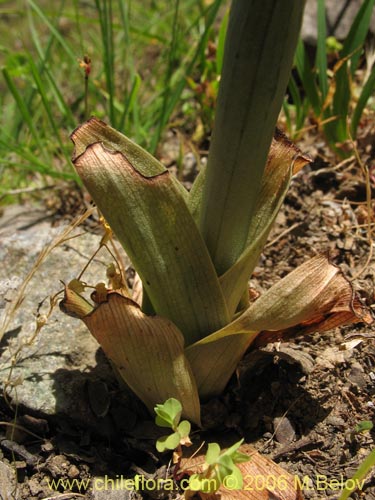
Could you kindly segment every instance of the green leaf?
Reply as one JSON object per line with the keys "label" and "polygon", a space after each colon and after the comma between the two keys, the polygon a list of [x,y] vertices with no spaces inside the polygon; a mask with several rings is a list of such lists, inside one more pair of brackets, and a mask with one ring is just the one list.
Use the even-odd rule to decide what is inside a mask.
{"label": "green leaf", "polygon": [[355,431],[356,433],[360,433],[372,430],[374,426],[372,422],[370,421],[361,421],[363,422],[359,422],[355,427]]}
{"label": "green leaf", "polygon": [[181,416],[182,410],[182,406],[180,402],[174,398],[170,398],[163,404],[157,404],[154,410],[157,415],[155,421],[157,425],[164,427],[170,427],[174,430],[176,430],[178,424]]}
{"label": "green leaf", "polygon": [[350,64],[346,60],[335,74],[336,86],[331,113],[334,116],[339,116],[338,120],[332,123],[328,123],[324,128],[329,137],[332,142],[343,142],[348,138],[347,121],[351,97],[351,80],[354,76],[356,70],[362,53],[365,40],[369,28],[371,17],[375,3],[375,0],[365,0],[362,4],[353,22],[350,30],[345,40],[340,56],[341,59],[350,58]]}
{"label": "green leaf", "polygon": [[343,142],[347,139],[347,120],[351,96],[351,85],[350,68],[348,62],[346,60],[334,75],[335,81],[335,92],[333,98],[332,107],[330,111],[331,116],[336,116],[335,120],[327,123],[324,127],[325,132],[332,143]]}
{"label": "green leaf", "polygon": [[204,344],[227,336],[231,334],[236,335],[245,332],[256,336],[257,332],[264,330],[282,330],[306,321],[312,321],[313,318],[322,316],[333,307],[338,300],[350,303],[353,292],[351,287],[338,268],[330,263],[325,256],[317,256],[304,263],[273,286],[262,295],[238,318],[221,330],[204,338],[194,345]]}
{"label": "green leaf", "polygon": [[[259,257],[287,191],[292,174],[296,173],[311,160],[308,156],[302,154],[300,150],[279,131],[277,130],[271,146],[265,171],[261,183],[260,190],[257,202],[248,232],[245,250],[233,266],[223,275],[219,279],[228,307],[230,316],[232,317],[244,292],[247,288],[247,282],[258,261]],[[199,217],[201,198],[207,170],[202,170],[196,180],[190,193],[188,204],[195,220]]]}
{"label": "green leaf", "polygon": [[325,0],[318,0],[317,31],[317,43],[316,62],[316,66],[318,70],[319,87],[321,94],[321,100],[323,103],[328,93],[328,89],[327,62],[327,56],[326,41],[327,37],[326,20]]}
{"label": "green leaf", "polygon": [[179,445],[180,441],[180,436],[178,432],[169,435],[163,436],[156,441],[156,447],[159,452],[163,452],[167,450],[172,450],[176,449]]}
{"label": "green leaf", "polygon": [[229,9],[225,14],[221,23],[218,36],[216,54],[216,67],[217,75],[220,75],[222,72],[223,61],[224,55],[225,40],[228,26],[229,16]]}
{"label": "green leaf", "polygon": [[292,174],[296,173],[307,163],[311,160],[289,141],[281,132],[277,131],[271,145],[267,163],[260,187],[260,191],[248,232],[245,250],[236,262],[225,274],[220,277],[220,282],[227,302],[230,315],[232,316],[236,310],[242,295],[247,288],[248,280],[257,263],[275,219],[286,194]]}
{"label": "green leaf", "polygon": [[233,457],[235,453],[238,449],[243,443],[244,442],[244,438],[241,439],[241,440],[235,443],[230,447],[224,451],[224,455],[227,455]]}
{"label": "green leaf", "polygon": [[295,55],[295,62],[298,74],[302,82],[303,88],[312,107],[314,111],[315,116],[320,116],[322,109],[323,102],[319,94],[318,89],[316,83],[315,75],[311,66],[310,60],[303,43],[301,38],[298,43]]}
{"label": "green leaf", "polygon": [[375,0],[364,0],[352,24],[348,34],[345,39],[342,51],[340,53],[340,57],[343,58],[348,56],[355,52],[350,58],[351,60],[351,65],[350,69],[352,77],[357,69],[363,46],[368,32],[375,3]]}
{"label": "green leaf", "polygon": [[292,328],[290,334],[296,334],[298,330],[309,331],[324,331],[332,327],[359,321],[372,322],[372,318],[368,311],[359,304],[352,287],[337,267],[330,263],[325,256],[316,256],[303,264],[277,283],[261,296],[235,320],[223,328],[188,347],[185,352],[195,378],[201,397],[205,398],[216,395],[222,391],[245,351],[262,331],[261,337],[264,344],[282,337],[285,329]]}
{"label": "green leaf", "polygon": [[191,429],[191,423],[186,420],[184,420],[178,425],[177,430],[177,431],[182,439],[188,437],[190,433]]}
{"label": "green leaf", "polygon": [[199,222],[201,206],[203,190],[206,177],[206,166],[203,166],[200,171],[195,180],[189,193],[188,204],[189,209],[193,217],[194,221],[198,224]]}
{"label": "green leaf", "polygon": [[346,485],[339,499],[340,500],[346,500],[350,497],[354,490],[358,489],[362,483],[362,488],[363,486],[365,478],[375,465],[375,447],[370,453],[363,461],[351,479],[351,484],[354,485],[354,488],[350,488]]}
{"label": "green leaf", "polygon": [[200,396],[203,400],[219,395],[224,389],[247,349],[258,333],[252,333],[248,334],[244,333],[233,336],[224,334],[221,338],[215,340],[210,336],[212,341],[204,344],[196,343],[188,347],[185,352],[187,358],[191,367],[198,389]]}
{"label": "green leaf", "polygon": [[216,443],[209,443],[208,446],[205,458],[206,463],[210,465],[212,465],[216,463],[219,457],[221,451],[220,446]]}
{"label": "green leaf", "polygon": [[188,194],[175,178],[154,158],[124,136],[97,119],[92,119],[73,133],[72,138],[75,145],[74,163],[79,174],[106,219],[122,244],[141,278],[145,290],[156,313],[171,320],[183,332],[187,345],[217,329],[229,321],[226,303],[212,262],[202,238],[186,204]]}
{"label": "green leaf", "polygon": [[236,451],[232,454],[232,458],[234,463],[242,463],[247,462],[252,459],[247,454]]}
{"label": "green leaf", "polygon": [[217,460],[215,468],[216,477],[217,477],[220,483],[222,483],[225,477],[226,477],[231,474],[234,466],[232,458],[228,455],[222,454]]}
{"label": "green leaf", "polygon": [[357,102],[357,104],[353,113],[351,121],[351,133],[353,138],[355,138],[357,133],[357,129],[362,115],[366,105],[369,99],[373,96],[375,85],[375,65],[374,65],[367,80],[363,86]]}
{"label": "green leaf", "polygon": [[235,485],[235,488],[231,487],[232,490],[242,490],[244,482],[243,475],[240,469],[234,465],[233,464],[232,471],[229,475],[228,475],[224,477],[222,482],[225,484]]}

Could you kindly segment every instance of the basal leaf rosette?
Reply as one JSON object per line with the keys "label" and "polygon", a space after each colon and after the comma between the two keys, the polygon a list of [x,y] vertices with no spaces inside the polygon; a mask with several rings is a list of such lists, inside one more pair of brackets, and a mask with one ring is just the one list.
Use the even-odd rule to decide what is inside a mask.
{"label": "basal leaf rosette", "polygon": [[[196,423],[200,423],[199,398],[208,398],[222,392],[246,350],[251,346],[314,331],[323,331],[331,327],[358,321],[372,322],[371,314],[360,303],[350,284],[326,256],[314,257],[281,280],[251,305],[246,297],[247,281],[255,265],[293,174],[310,161],[280,133],[274,137],[248,233],[246,247],[235,264],[219,277],[194,219],[199,213],[199,191],[189,194],[159,162],[124,136],[99,120],[92,118],[74,132],[72,137],[75,144],[74,163],[84,183],[130,257],[142,281],[143,295],[148,301],[147,308],[116,290],[105,291],[99,304],[90,305],[75,286],[67,286],[62,306],[65,311],[82,319],[127,384],[152,411],[155,405],[172,397],[183,403],[183,416]],[[140,297],[140,282],[133,297]],[[189,204],[190,195],[197,198]],[[200,181],[204,183],[204,173]]]}

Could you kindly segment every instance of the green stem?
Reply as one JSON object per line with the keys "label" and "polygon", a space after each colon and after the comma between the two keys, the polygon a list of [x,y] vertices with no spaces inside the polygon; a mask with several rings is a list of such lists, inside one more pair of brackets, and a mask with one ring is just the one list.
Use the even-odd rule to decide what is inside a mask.
{"label": "green stem", "polygon": [[290,73],[303,15],[304,0],[234,0],[229,22],[213,137],[208,160],[207,177],[203,194],[200,227],[219,276],[230,268],[245,248],[249,227],[275,126],[282,104]]}

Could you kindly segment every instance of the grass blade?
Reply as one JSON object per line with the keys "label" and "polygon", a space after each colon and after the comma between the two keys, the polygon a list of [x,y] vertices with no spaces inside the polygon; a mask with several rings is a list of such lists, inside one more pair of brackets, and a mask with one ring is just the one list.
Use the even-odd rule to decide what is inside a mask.
{"label": "grass blade", "polygon": [[357,104],[352,117],[351,124],[351,133],[353,138],[356,138],[357,129],[364,109],[368,101],[374,93],[375,83],[375,65],[374,65],[368,78],[362,89],[360,96],[359,96]]}
{"label": "grass blade", "polygon": [[76,64],[76,55],[67,42],[55,27],[49,20],[42,11],[39,7],[33,0],[27,0],[28,3],[34,11],[48,28],[53,36],[59,43],[68,57],[69,57],[72,63]]}
{"label": "grass blade", "polygon": [[40,150],[40,154],[44,156],[44,149],[39,136],[34,126],[34,122],[33,118],[30,114],[29,108],[26,105],[24,100],[18,90],[14,82],[7,69],[3,68],[2,72],[6,83],[17,105],[23,119],[26,123],[33,138],[35,142],[38,146]]}
{"label": "grass blade", "polygon": [[115,99],[115,86],[114,82],[115,68],[115,53],[113,27],[112,0],[95,0],[95,3],[98,14],[101,32],[101,36],[103,55],[103,63],[107,90],[108,94],[109,110],[108,110],[111,123],[115,128],[116,124],[116,114],[114,101]]}
{"label": "grass blade", "polygon": [[327,60],[326,40],[327,36],[326,21],[325,0],[318,0],[317,30],[317,44],[316,63],[316,67],[318,71],[318,76],[319,86],[321,93],[321,102],[324,102],[328,92]]}
{"label": "grass blade", "polygon": [[319,95],[316,84],[314,72],[312,70],[309,59],[302,40],[300,39],[297,46],[295,57],[295,62],[298,74],[302,82],[303,88],[312,107],[316,116],[320,116],[321,112],[322,102]]}
{"label": "grass blade", "polygon": [[[171,91],[166,108],[163,113],[163,127],[165,127],[179,100],[182,92],[186,85],[186,76],[191,74],[195,64],[207,43],[207,37],[212,26],[216,18],[217,13],[223,0],[215,0],[205,11],[206,22],[204,31],[201,36],[196,49],[191,59],[182,72],[183,74],[179,79]],[[157,147],[157,143],[156,138],[153,138],[151,142],[150,149],[151,153],[155,151]]]}
{"label": "grass blade", "polygon": [[359,60],[361,56],[361,50],[357,50],[362,47],[367,36],[375,3],[375,0],[364,0],[354,20],[344,43],[343,48],[340,53],[340,57],[344,58],[353,53],[354,54],[350,57],[351,63],[350,69],[352,77],[353,76],[358,66]]}
{"label": "grass blade", "polygon": [[338,500],[347,500],[351,496],[354,491],[358,489],[362,489],[364,484],[364,480],[368,474],[375,465],[375,449],[373,449],[367,457],[363,461],[349,482],[355,487],[351,488],[348,487],[349,480],[347,480],[345,484],[345,488],[340,496]]}
{"label": "grass blade", "polygon": [[168,119],[166,115],[168,102],[171,91],[170,84],[176,59],[177,46],[178,38],[177,39],[179,12],[179,0],[175,0],[174,14],[172,24],[172,33],[169,50],[168,63],[165,75],[164,88],[165,86],[160,114],[156,131],[153,137],[153,142],[151,146],[151,151],[153,152],[159,142],[163,130]]}

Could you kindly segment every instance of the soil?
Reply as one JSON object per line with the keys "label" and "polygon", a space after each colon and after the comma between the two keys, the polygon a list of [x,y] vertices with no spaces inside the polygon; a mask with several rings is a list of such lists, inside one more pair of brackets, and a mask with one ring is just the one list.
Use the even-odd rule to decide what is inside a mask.
{"label": "soil", "polygon": [[[246,355],[222,396],[202,404],[204,430],[193,434],[194,441],[208,440],[220,442],[222,436],[236,440],[242,438],[305,482],[303,492],[305,499],[337,499],[341,490],[334,481],[350,478],[374,446],[374,430],[360,431],[358,425],[365,421],[375,421],[375,328],[359,324],[251,352]],[[88,480],[93,477],[133,477],[137,473],[149,478],[162,477],[171,472],[170,454],[159,456],[155,449],[155,440],[159,432],[140,402],[114,385],[104,388],[109,399],[106,408],[97,410],[99,421],[107,411],[111,416],[111,428],[98,432],[87,428],[84,423],[45,419],[19,413],[18,422],[34,434],[33,438],[21,432],[10,440],[9,435],[0,438],[3,461],[16,468],[18,479],[18,498],[25,500],[48,498],[133,498],[179,498],[178,494],[160,491],[137,493],[123,492],[121,497],[107,490],[104,497],[90,491]],[[367,262],[370,249],[367,229],[368,211],[365,176],[355,160],[338,163],[321,140],[312,134],[300,144],[301,149],[310,153],[314,161],[295,177],[270,238],[250,283],[257,292],[262,292],[310,256],[329,251],[331,259],[341,267],[349,279],[356,277],[355,286],[365,302],[370,306],[374,301],[375,271],[372,260]],[[358,146],[362,160],[370,166],[375,156],[373,130],[367,130]],[[352,493],[351,499],[375,499],[375,474],[368,474],[362,492]],[[77,479],[72,492],[61,481],[57,489],[61,494],[51,491],[47,481]],[[14,417],[3,403],[0,420],[9,421]],[[375,222],[373,216],[374,202],[371,200],[371,223]],[[374,178],[370,176],[370,189],[375,190]],[[172,134],[167,140],[171,145],[175,139]],[[173,153],[168,164],[174,168]]]}

